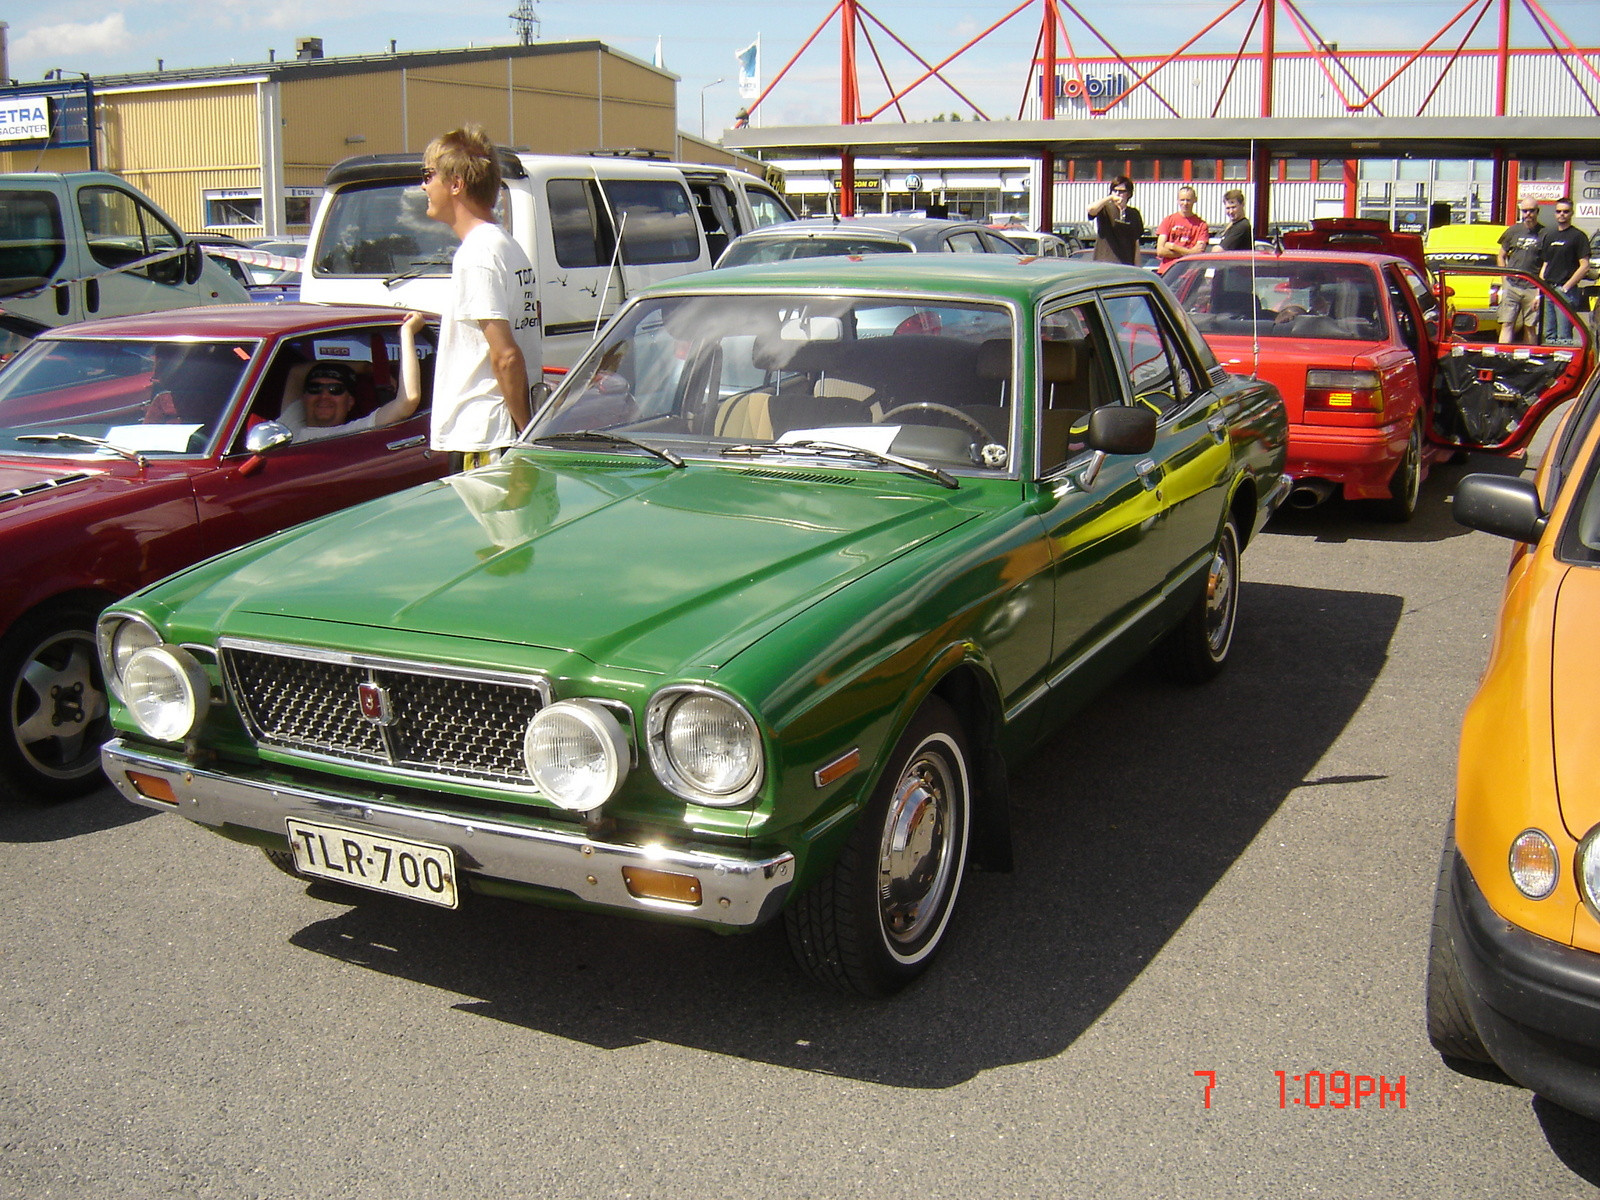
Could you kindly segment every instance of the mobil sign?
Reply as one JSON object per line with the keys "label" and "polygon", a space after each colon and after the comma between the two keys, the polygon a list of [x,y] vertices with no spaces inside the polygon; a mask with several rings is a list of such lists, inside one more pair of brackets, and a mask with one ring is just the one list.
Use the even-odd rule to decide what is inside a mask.
{"label": "mobil sign", "polygon": [[[1128,76],[1122,72],[1100,75],[1065,75],[1057,73],[1055,77],[1055,95],[1058,100],[1065,99],[1080,103],[1095,102],[1102,104],[1121,96],[1129,89]],[[1043,79],[1041,75],[1039,89],[1043,96]]]}
{"label": "mobil sign", "polygon": [[0,100],[0,141],[47,140],[50,135],[50,125],[46,100],[41,97],[24,97]]}

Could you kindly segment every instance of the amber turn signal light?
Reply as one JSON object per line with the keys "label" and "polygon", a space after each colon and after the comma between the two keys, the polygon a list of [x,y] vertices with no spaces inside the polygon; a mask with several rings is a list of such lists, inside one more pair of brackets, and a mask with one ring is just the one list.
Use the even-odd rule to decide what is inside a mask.
{"label": "amber turn signal light", "polygon": [[665,901],[697,907],[702,899],[699,880],[693,876],[638,867],[622,867],[621,871],[628,890],[635,898]]}
{"label": "amber turn signal light", "polygon": [[178,801],[170,781],[162,777],[135,771],[127,771],[126,775],[129,781],[142,796],[177,806]]}

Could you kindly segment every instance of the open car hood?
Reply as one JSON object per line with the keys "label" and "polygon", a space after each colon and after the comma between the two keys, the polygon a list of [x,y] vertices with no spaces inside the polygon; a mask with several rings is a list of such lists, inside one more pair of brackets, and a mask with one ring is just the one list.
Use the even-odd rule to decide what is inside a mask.
{"label": "open car hood", "polygon": [[1281,236],[1284,249],[1303,250],[1336,250],[1390,254],[1404,259],[1427,273],[1422,235],[1394,231],[1383,221],[1360,218],[1338,217],[1312,220],[1311,230],[1286,232]]}

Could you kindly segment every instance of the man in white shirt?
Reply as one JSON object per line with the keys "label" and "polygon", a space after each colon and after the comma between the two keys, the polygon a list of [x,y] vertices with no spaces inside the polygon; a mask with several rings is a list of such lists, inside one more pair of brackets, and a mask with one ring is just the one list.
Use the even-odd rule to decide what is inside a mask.
{"label": "man in white shirt", "polygon": [[463,470],[492,461],[531,420],[530,385],[541,379],[542,342],[534,271],[524,252],[494,220],[493,212],[502,184],[495,149],[480,125],[450,131],[433,141],[425,151],[422,186],[427,199],[427,215],[449,226],[462,241],[453,259],[449,297],[442,318],[432,406],[431,446],[452,454],[453,465]]}

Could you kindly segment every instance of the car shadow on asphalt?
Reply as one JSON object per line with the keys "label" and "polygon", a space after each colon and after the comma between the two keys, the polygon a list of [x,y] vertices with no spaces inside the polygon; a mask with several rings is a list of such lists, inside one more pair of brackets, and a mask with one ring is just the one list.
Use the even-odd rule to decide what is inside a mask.
{"label": "car shadow on asphalt", "polygon": [[159,815],[155,810],[145,808],[128,801],[108,784],[90,795],[67,801],[45,803],[28,800],[0,802],[0,844],[42,843],[68,839],[107,830]]}
{"label": "car shadow on asphalt", "polygon": [[1309,510],[1284,506],[1273,516],[1268,527],[1271,533],[1335,544],[1365,541],[1400,543],[1411,542],[1437,542],[1468,535],[1474,532],[1452,519],[1450,503],[1457,484],[1466,474],[1483,473],[1518,476],[1526,466],[1523,459],[1474,453],[1465,462],[1436,464],[1423,484],[1416,512],[1410,522],[1397,525],[1378,516],[1374,502],[1331,499]]}
{"label": "car shadow on asphalt", "polygon": [[1534,1113],[1552,1150],[1564,1165],[1586,1181],[1600,1188],[1600,1124],[1561,1107],[1541,1097],[1534,1097],[1532,1103]]}
{"label": "car shadow on asphalt", "polygon": [[[313,884],[309,894],[351,905],[292,934],[293,945],[439,989],[460,1010],[605,1049],[660,1042],[894,1086],[952,1087],[990,1068],[1058,1056],[1131,985],[1338,737],[1378,677],[1404,605],[1398,596],[1247,582],[1241,595],[1241,622],[1229,671],[1203,688],[1175,688],[1144,664],[1102,694],[1012,774],[1015,872],[969,876],[948,942],[925,978],[891,1001],[873,1002],[828,993],[802,977],[789,959],[780,922],[741,937],[468,895],[459,913]],[[1295,720],[1261,719],[1281,709],[1289,676],[1298,702]],[[1309,627],[1339,654],[1304,654]]]}

